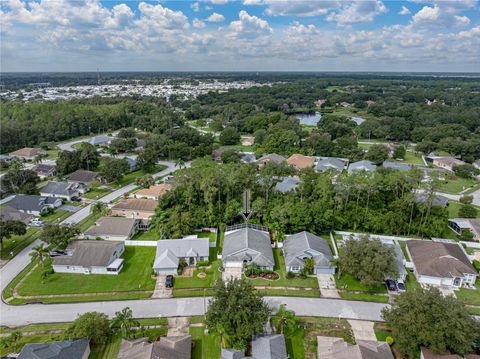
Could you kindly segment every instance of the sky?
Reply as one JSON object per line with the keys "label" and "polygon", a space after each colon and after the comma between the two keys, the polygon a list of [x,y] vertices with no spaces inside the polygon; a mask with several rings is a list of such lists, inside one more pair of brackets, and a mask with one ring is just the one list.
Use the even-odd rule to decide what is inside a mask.
{"label": "sky", "polygon": [[277,0],[123,1],[77,0],[0,0],[0,70],[5,72],[122,71],[373,71],[418,72],[480,72],[480,3],[476,0],[416,0],[402,1],[380,0]]}

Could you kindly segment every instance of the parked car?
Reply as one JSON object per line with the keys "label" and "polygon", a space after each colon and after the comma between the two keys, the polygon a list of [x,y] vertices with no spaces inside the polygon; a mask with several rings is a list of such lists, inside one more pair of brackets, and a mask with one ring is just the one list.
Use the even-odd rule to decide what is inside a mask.
{"label": "parked car", "polygon": [[165,283],[166,288],[173,288],[173,282],[174,280],[173,275],[167,275]]}
{"label": "parked car", "polygon": [[30,225],[34,227],[41,227],[44,223],[43,221],[38,218],[35,217],[30,220]]}
{"label": "parked car", "polygon": [[405,292],[406,290],[404,282],[401,280],[397,280],[397,287],[399,292]]}
{"label": "parked car", "polygon": [[80,197],[74,196],[72,198],[71,196],[71,201],[77,202],[81,202],[82,200]]}
{"label": "parked car", "polygon": [[396,291],[397,289],[397,287],[395,281],[391,279],[387,279],[385,282],[387,287],[389,291]]}

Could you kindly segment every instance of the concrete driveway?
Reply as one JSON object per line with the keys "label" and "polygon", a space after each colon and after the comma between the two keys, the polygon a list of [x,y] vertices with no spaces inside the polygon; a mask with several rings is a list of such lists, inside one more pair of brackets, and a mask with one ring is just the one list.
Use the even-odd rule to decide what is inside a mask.
{"label": "concrete driveway", "polygon": [[222,278],[224,281],[228,281],[234,279],[241,279],[243,271],[242,267],[226,267],[225,266],[224,271],[222,274]]}
{"label": "concrete driveway", "polygon": [[330,298],[341,298],[336,288],[336,284],[333,275],[329,274],[317,274],[317,278],[320,290],[321,296],[321,297]]}
{"label": "concrete driveway", "polygon": [[356,341],[361,340],[371,340],[375,341],[377,340],[375,335],[374,328],[374,323],[370,321],[354,320],[348,320],[348,321],[352,328],[354,335]]}
{"label": "concrete driveway", "polygon": [[166,280],[166,275],[158,275],[156,280],[156,284],[152,298],[168,298],[172,297],[172,293],[174,291],[170,288],[166,288],[165,284]]}

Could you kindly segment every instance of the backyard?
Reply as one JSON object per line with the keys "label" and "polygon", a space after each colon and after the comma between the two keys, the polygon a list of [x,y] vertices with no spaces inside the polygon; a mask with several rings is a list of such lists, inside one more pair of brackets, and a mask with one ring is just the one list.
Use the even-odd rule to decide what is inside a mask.
{"label": "backyard", "polygon": [[478,186],[478,181],[474,179],[466,179],[454,176],[444,178],[446,179],[440,182],[439,191],[452,194],[457,194],[462,191],[473,186]]}
{"label": "backyard", "polygon": [[480,306],[480,279],[477,279],[476,284],[476,289],[473,290],[471,289],[462,288],[455,292],[456,297],[462,302],[465,304],[469,305],[473,305]]}

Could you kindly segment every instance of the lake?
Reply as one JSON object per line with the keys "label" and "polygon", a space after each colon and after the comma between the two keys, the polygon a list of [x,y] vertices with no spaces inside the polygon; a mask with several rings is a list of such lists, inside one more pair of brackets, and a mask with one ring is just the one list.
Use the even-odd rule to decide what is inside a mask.
{"label": "lake", "polygon": [[312,126],[316,126],[318,122],[319,122],[321,118],[321,114],[319,112],[315,112],[315,114],[300,114],[296,116],[296,119],[298,119],[301,125]]}

